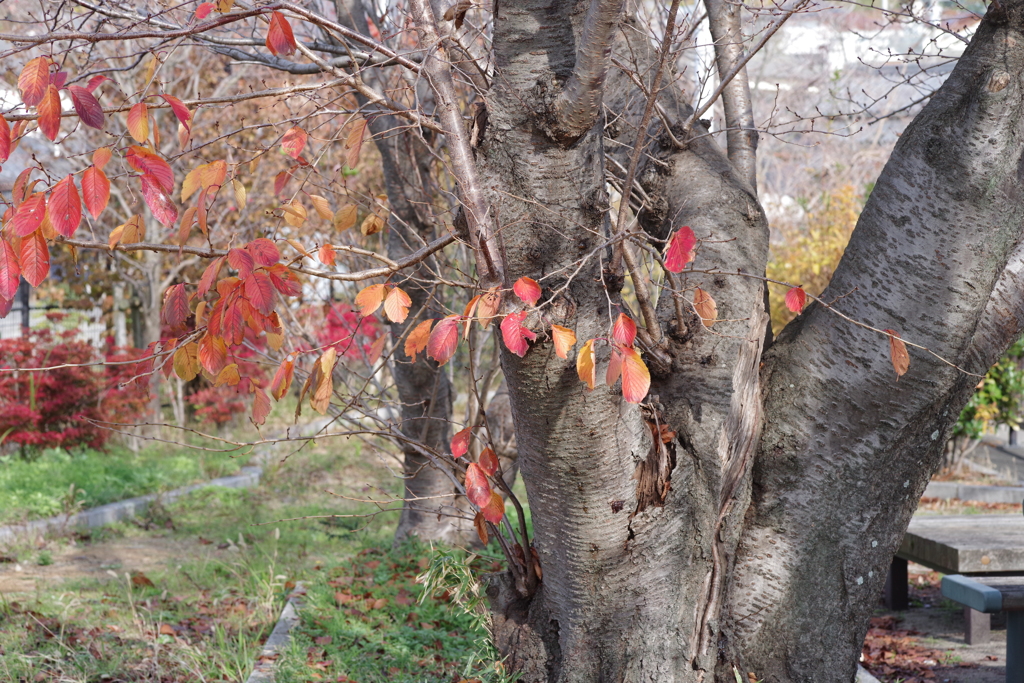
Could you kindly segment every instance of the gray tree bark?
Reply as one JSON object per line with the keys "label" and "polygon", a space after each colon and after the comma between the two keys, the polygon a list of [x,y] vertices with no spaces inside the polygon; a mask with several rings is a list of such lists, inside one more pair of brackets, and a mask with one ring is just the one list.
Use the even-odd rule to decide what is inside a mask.
{"label": "gray tree bark", "polygon": [[[624,402],[618,389],[600,386],[590,392],[543,338],[522,359],[506,352],[502,357],[522,470],[532,510],[544,581],[533,595],[518,594],[507,579],[495,576],[489,587],[497,645],[526,681],[734,681],[734,669],[766,681],[852,681],[872,606],[879,596],[887,568],[954,421],[977,379],[924,352],[911,350],[911,370],[897,382],[884,336],[849,323],[814,303],[766,350],[763,284],[756,276],[764,272],[768,249],[766,220],[746,177],[699,127],[680,149],[656,120],[646,138],[635,130],[644,97],[628,78],[610,72],[602,93],[609,127],[606,141],[600,123],[570,142],[549,132],[559,87],[574,71],[584,24],[581,8],[528,0],[496,8],[494,43],[496,71],[488,101],[489,124],[477,157],[499,223],[509,283],[526,274],[542,283],[545,300],[557,291],[546,320],[526,318],[534,330],[551,321],[575,329],[579,340],[608,336],[610,322],[625,305],[602,267],[608,230],[604,159],[638,143],[648,146],[646,167],[638,176],[651,202],[640,215],[641,226],[658,239],[687,224],[703,239],[691,271],[678,278],[680,305],[666,291],[658,305],[661,345],[645,354],[652,371],[651,397],[642,408]],[[892,328],[973,373],[982,373],[1024,330],[1023,193],[1024,1],[993,5],[953,74],[901,138],[877,184],[824,300],[849,317],[880,328]],[[721,321],[710,330],[701,325],[690,304],[695,285],[713,294]],[[678,137],[691,111],[667,90],[660,98]],[[652,51],[637,40],[619,57],[645,75]],[[668,444],[652,437],[662,424],[676,434]]]}

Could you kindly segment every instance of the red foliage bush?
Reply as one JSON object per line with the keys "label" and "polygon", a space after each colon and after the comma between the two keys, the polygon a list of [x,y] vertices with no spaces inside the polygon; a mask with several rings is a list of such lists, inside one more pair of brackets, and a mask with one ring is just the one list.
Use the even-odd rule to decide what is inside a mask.
{"label": "red foliage bush", "polygon": [[[10,442],[33,448],[89,446],[97,448],[102,446],[110,434],[95,421],[133,421],[145,412],[148,385],[144,382],[134,382],[124,387],[118,386],[135,375],[135,364],[103,367],[89,364],[102,360],[95,348],[88,343],[74,339],[75,330],[56,332],[48,328],[39,328],[20,338],[0,340],[0,382],[0,434],[4,443]],[[112,349],[106,357],[118,360],[129,360],[141,356],[139,351]],[[46,372],[26,372],[27,368],[65,366]]]}

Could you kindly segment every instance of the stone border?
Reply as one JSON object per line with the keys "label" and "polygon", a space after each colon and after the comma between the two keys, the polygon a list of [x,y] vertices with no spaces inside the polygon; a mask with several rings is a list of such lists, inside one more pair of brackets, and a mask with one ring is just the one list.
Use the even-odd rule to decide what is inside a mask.
{"label": "stone border", "polygon": [[880,681],[867,670],[866,670],[862,664],[858,663],[856,675],[853,683],[880,683]]}
{"label": "stone border", "polygon": [[923,493],[924,497],[993,503],[1011,503],[1018,504],[1024,502],[1024,487],[961,484],[954,482],[930,482]]}
{"label": "stone border", "polygon": [[31,521],[27,523],[0,527],[0,541],[10,541],[19,536],[34,535],[41,535],[48,531],[78,528],[95,528],[133,517],[145,511],[151,503],[158,500],[169,503],[174,501],[187,494],[199,489],[214,486],[230,488],[248,488],[258,485],[263,472],[262,466],[247,466],[241,468],[241,474],[215,479],[161,493],[154,493],[99,506],[70,516],[65,514],[45,519]]}
{"label": "stone border", "polygon": [[301,607],[301,598],[305,593],[305,587],[299,581],[290,595],[277,623],[262,648],[257,658],[257,663],[245,683],[274,683],[276,662],[289,642],[291,630],[298,624],[299,620],[298,612]]}

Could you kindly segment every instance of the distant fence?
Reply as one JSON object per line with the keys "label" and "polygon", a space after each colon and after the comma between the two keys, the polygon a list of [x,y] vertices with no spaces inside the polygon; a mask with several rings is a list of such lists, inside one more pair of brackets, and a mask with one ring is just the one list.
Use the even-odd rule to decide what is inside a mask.
{"label": "distant fence", "polygon": [[[108,333],[106,323],[102,320],[103,312],[98,307],[90,310],[70,309],[55,307],[28,307],[28,320],[30,328],[51,327],[61,330],[75,329],[76,333],[75,338],[91,344],[97,349],[101,349]],[[7,316],[0,320],[0,339],[20,338],[23,334],[24,310],[18,302]],[[46,315],[55,312],[65,313],[65,317],[57,323],[51,322]]]}

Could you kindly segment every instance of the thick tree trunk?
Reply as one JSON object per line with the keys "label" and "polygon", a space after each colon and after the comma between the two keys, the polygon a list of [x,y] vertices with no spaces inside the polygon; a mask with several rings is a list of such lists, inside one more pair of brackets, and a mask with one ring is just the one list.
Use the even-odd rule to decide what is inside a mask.
{"label": "thick tree trunk", "polygon": [[[590,393],[543,336],[524,358],[503,355],[520,461],[532,509],[544,583],[534,595],[521,595],[501,576],[489,585],[497,644],[526,681],[735,681],[735,669],[767,681],[852,681],[859,649],[887,567],[949,431],[977,379],[914,349],[910,373],[896,382],[885,336],[854,325],[814,304],[770,347],[762,365],[766,318],[761,275],[767,258],[767,223],[749,185],[702,129],[680,150],[655,123],[648,144],[647,167],[638,175],[650,202],[640,214],[641,226],[659,239],[688,224],[702,240],[692,270],[678,279],[680,307],[666,287],[658,304],[662,342],[644,356],[652,370],[651,396],[642,408],[625,403],[618,388],[599,386]],[[894,330],[979,374],[1022,332],[1022,257],[1015,251],[1023,220],[1021,5],[1020,1],[991,11],[948,82],[903,136],[871,196],[845,258],[824,297],[850,318]],[[605,336],[622,303],[600,265],[607,236],[603,138],[595,129],[569,145],[543,136],[559,86],[572,70],[583,11],[535,0],[499,6],[495,20],[495,84],[488,98],[489,124],[478,158],[500,223],[509,281],[528,274],[557,295],[542,320],[535,313],[525,321],[536,331],[553,322],[575,328],[579,341]],[[605,88],[611,155],[635,145],[642,95],[628,79],[612,74]],[[713,294],[721,322],[707,330],[691,310],[695,285]],[[651,50],[637,43],[620,57],[646,75]],[[662,106],[679,123],[690,110],[666,92]],[[664,423],[676,436],[663,446],[651,436]]]}

